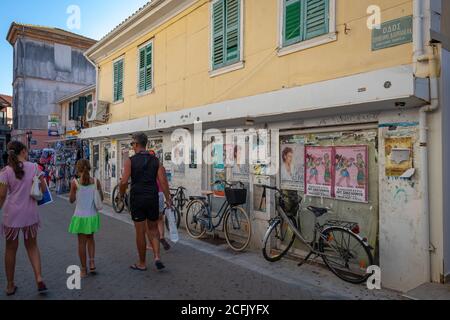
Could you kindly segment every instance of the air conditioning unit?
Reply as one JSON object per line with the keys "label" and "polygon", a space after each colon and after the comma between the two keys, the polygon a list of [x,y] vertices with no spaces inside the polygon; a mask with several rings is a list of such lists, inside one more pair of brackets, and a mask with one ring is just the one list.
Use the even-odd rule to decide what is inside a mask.
{"label": "air conditioning unit", "polygon": [[98,105],[96,101],[92,101],[87,104],[86,115],[86,120],[89,122],[105,122],[108,120],[109,112],[109,103],[107,102],[102,101],[98,101]]}

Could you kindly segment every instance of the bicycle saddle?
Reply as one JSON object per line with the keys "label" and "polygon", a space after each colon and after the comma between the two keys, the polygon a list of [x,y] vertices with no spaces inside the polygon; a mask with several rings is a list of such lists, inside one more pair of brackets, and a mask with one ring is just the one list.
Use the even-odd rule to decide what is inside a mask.
{"label": "bicycle saddle", "polygon": [[317,218],[322,216],[328,212],[328,209],[324,208],[314,207],[315,206],[310,206],[306,208],[313,213]]}
{"label": "bicycle saddle", "polygon": [[204,196],[191,196],[189,197],[190,201],[196,200],[205,201],[206,199],[206,197]]}

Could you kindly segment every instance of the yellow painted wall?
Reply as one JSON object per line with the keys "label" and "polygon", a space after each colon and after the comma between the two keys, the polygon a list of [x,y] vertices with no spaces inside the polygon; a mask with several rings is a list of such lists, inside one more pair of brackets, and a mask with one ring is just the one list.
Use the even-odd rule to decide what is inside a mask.
{"label": "yellow painted wall", "polygon": [[[396,0],[336,0],[338,41],[280,57],[276,50],[278,45],[279,25],[278,0],[244,0],[244,52],[245,68],[212,78],[209,76],[210,54],[210,2],[206,0],[199,0],[195,5],[132,44],[99,62],[99,99],[112,102],[113,86],[112,73],[114,60],[121,56],[125,58],[124,93],[124,103],[111,104],[112,122],[127,120],[163,112],[167,112],[288,88],[394,66],[412,63],[412,43],[374,52],[371,51],[371,31],[367,27],[367,6],[375,4],[382,8],[382,22],[412,14],[412,1]],[[143,96],[137,96],[137,66],[138,46],[154,38],[154,92]],[[348,34],[344,34],[344,22],[351,29]]]}

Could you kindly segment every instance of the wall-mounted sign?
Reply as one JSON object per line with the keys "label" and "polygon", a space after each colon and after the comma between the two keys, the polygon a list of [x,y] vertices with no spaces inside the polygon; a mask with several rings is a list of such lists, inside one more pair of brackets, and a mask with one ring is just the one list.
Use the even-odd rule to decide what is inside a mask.
{"label": "wall-mounted sign", "polygon": [[381,24],[381,29],[373,29],[372,34],[372,51],[374,51],[409,43],[413,41],[413,16],[408,16],[386,22]]}
{"label": "wall-mounted sign", "polygon": [[407,171],[413,167],[413,144],[412,137],[401,137],[397,138],[385,138],[385,146],[386,176],[391,177],[399,177]]}

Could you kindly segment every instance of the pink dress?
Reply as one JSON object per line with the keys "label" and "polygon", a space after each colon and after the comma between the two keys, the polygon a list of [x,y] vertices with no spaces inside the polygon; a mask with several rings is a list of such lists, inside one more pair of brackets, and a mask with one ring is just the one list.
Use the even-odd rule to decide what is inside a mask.
{"label": "pink dress", "polygon": [[[9,165],[0,172],[0,184],[6,185],[8,189],[6,200],[3,209],[3,220],[0,228],[7,240],[16,240],[21,230],[23,232],[26,239],[36,237],[40,222],[38,211],[37,203],[30,195],[33,179],[36,172],[36,165],[30,162],[24,162],[24,166],[25,176],[20,180],[17,179],[12,168]],[[42,173],[38,168],[38,174]]]}

